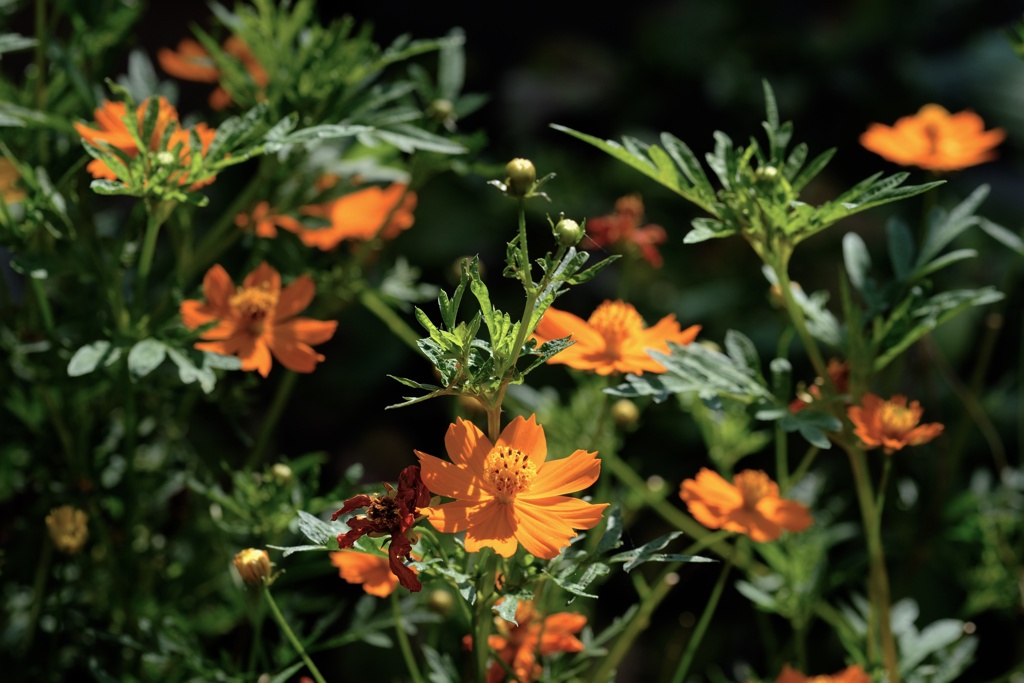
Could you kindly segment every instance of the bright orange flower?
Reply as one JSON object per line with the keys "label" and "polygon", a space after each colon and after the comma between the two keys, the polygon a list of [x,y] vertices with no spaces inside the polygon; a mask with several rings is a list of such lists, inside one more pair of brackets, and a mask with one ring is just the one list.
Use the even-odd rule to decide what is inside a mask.
{"label": "bright orange flower", "polygon": [[589,219],[586,223],[587,235],[596,247],[608,246],[622,248],[638,247],[643,258],[655,268],[660,268],[664,263],[657,246],[667,241],[667,233],[661,226],[652,224],[640,227],[645,210],[640,194],[632,194],[617,199],[614,214]]}
{"label": "bright orange flower", "polygon": [[272,367],[271,355],[287,368],[296,372],[310,373],[325,356],[315,352],[310,346],[326,342],[333,336],[338,322],[294,317],[309,305],[315,294],[315,285],[307,275],[300,276],[282,290],[280,274],[267,263],[262,263],[245,278],[242,288],[236,288],[223,266],[215,265],[206,273],[203,283],[205,302],[198,300],[183,300],[180,310],[184,324],[191,329],[213,322],[218,324],[200,334],[204,341],[194,344],[197,349],[228,355],[237,355],[242,361],[242,370],[255,370],[265,378]]}
{"label": "bright orange flower", "polygon": [[855,426],[855,432],[868,450],[882,446],[886,456],[906,446],[920,445],[932,440],[943,431],[944,427],[941,423],[918,424],[924,412],[918,401],[913,401],[907,406],[907,397],[897,394],[887,401],[872,393],[865,393],[861,400],[861,405],[848,408],[848,417]]}
{"label": "bright orange flower", "polygon": [[682,331],[673,314],[664,317],[653,327],[645,328],[642,318],[632,305],[619,301],[606,301],[593,312],[587,322],[569,312],[548,308],[533,334],[539,344],[571,335],[576,343],[547,360],[553,364],[565,364],[575,369],[595,372],[600,375],[608,375],[614,372],[640,374],[644,372],[663,373],[666,369],[646,353],[649,348],[669,354],[668,342],[686,345],[694,340],[701,329],[701,325],[693,325]]}
{"label": "bright orange flower", "polygon": [[[158,51],[158,61],[165,72],[179,79],[207,83],[217,83],[221,77],[221,73],[209,53],[196,41],[190,38],[180,40],[177,51],[165,47]],[[224,51],[239,60],[246,69],[255,84],[264,90],[270,81],[268,75],[244,42],[238,36],[231,36],[223,45]],[[223,87],[219,86],[210,94],[209,102],[212,109],[219,111],[231,105],[231,96]]]}
{"label": "bright orange flower", "polygon": [[780,498],[778,485],[762,471],[746,470],[734,475],[732,484],[708,468],[702,468],[694,479],[685,479],[680,486],[680,497],[685,501],[690,513],[699,522],[710,529],[724,529],[744,534],[756,542],[776,541],[783,531],[800,532],[808,528],[813,521],[809,511],[803,504]]}
{"label": "bright orange flower", "polygon": [[371,186],[342,196],[324,204],[304,207],[300,210],[307,215],[323,217],[331,221],[328,226],[321,228],[301,228],[294,231],[305,245],[327,251],[334,249],[344,240],[369,240],[379,236],[387,241],[413,225],[414,221],[413,211],[417,203],[417,196],[402,184],[395,183],[386,188]]}
{"label": "bright orange flower", "polygon": [[[531,601],[520,601],[517,605],[515,619],[518,626],[502,619],[495,619],[499,633],[488,636],[488,644],[521,683],[536,681],[544,673],[537,661],[538,656],[562,652],[580,652],[584,645],[576,636],[586,624],[587,619],[584,615],[565,612],[543,616],[536,611]],[[487,683],[500,683],[506,680],[506,667],[496,660],[488,670]],[[466,636],[465,643],[471,647],[472,637]]]}
{"label": "bright orange flower", "polygon": [[835,674],[829,675],[807,676],[785,664],[775,683],[870,683],[872,678],[858,665],[853,665]]}
{"label": "bright orange flower", "polygon": [[452,463],[418,451],[423,482],[434,494],[456,498],[453,502],[421,509],[434,527],[444,533],[466,532],[465,549],[473,553],[490,546],[502,557],[512,557],[521,543],[528,552],[542,559],[554,559],[576,534],[573,529],[590,529],[600,522],[606,504],[592,504],[565,495],[591,486],[599,476],[600,464],[595,453],[577,450],[565,459],[547,461],[547,446],[543,429],[532,414],[528,421],[518,416],[507,425],[494,446],[475,425],[460,418],[446,431],[445,444]]}
{"label": "bright orange flower", "polygon": [[22,200],[26,195],[25,191],[16,185],[20,179],[20,175],[15,165],[6,159],[0,156],[0,195],[6,203],[13,203]]}
{"label": "bright orange flower", "polygon": [[[342,550],[329,553],[331,563],[338,568],[340,577],[351,584],[362,584],[364,592],[379,597],[386,597],[392,593],[399,583],[399,578],[391,570],[388,557],[380,555],[373,555],[353,550]],[[410,568],[413,573],[417,570]]]}
{"label": "bright orange flower", "polygon": [[986,162],[996,157],[993,149],[1005,139],[1005,132],[1001,129],[984,130],[984,121],[976,114],[968,110],[952,114],[938,104],[926,104],[916,115],[899,118],[892,127],[873,122],[860,137],[861,145],[888,160],[905,166],[910,165],[933,171],[955,171]]}
{"label": "bright orange flower", "polygon": [[297,218],[286,215],[272,213],[268,202],[262,200],[253,209],[251,215],[243,212],[236,215],[235,222],[238,227],[245,228],[252,226],[256,236],[266,238],[273,238],[277,236],[279,227],[296,233],[304,228]]}

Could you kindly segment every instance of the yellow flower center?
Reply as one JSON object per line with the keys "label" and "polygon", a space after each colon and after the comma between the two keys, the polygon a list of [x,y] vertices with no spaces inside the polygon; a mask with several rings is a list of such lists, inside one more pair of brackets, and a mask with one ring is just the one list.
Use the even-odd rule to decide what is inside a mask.
{"label": "yellow flower center", "polygon": [[916,426],[918,420],[909,408],[888,401],[881,407],[880,421],[882,429],[884,435],[888,437],[902,438],[911,430]]}
{"label": "yellow flower center", "polygon": [[262,334],[264,321],[268,315],[277,305],[279,293],[273,290],[269,282],[261,282],[256,287],[242,287],[230,298],[229,305],[248,321],[248,330],[256,335]]}
{"label": "yellow flower center", "polygon": [[529,455],[508,446],[495,447],[487,457],[484,464],[485,479],[491,484],[499,501],[503,503],[511,502],[517,494],[529,490],[537,474],[538,469],[536,464],[531,461]]}
{"label": "yellow flower center", "polygon": [[744,507],[751,510],[755,509],[758,502],[772,492],[772,481],[764,471],[746,470],[735,475],[733,482],[740,492],[743,499]]}
{"label": "yellow flower center", "polygon": [[643,319],[632,305],[619,301],[604,301],[594,312],[587,321],[605,340],[606,351],[610,357],[620,357],[623,342],[643,331]]}

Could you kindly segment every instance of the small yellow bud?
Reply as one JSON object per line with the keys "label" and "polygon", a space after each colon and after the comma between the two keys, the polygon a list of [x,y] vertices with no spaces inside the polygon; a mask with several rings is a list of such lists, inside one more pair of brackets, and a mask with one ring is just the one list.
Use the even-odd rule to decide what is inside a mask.
{"label": "small yellow bud", "polygon": [[536,170],[534,165],[529,159],[517,158],[510,161],[506,166],[505,170],[507,190],[509,195],[519,198],[524,198],[530,191],[536,182]]}
{"label": "small yellow bud", "polygon": [[454,113],[454,107],[451,101],[441,98],[433,101],[428,107],[426,111],[427,115],[434,119],[443,123],[451,119]]}
{"label": "small yellow bud", "polygon": [[85,543],[88,537],[88,515],[83,511],[67,504],[51,511],[45,520],[51,539],[58,551],[71,555],[78,553]]}
{"label": "small yellow bud", "polygon": [[564,246],[575,246],[581,239],[584,233],[580,225],[575,220],[563,218],[556,223],[553,229],[554,235],[559,245]]}
{"label": "small yellow bud", "polygon": [[263,585],[271,576],[271,565],[268,553],[264,550],[249,548],[236,554],[234,558],[234,565],[238,573],[244,582],[251,586]]}
{"label": "small yellow bud", "polygon": [[293,480],[293,471],[289,466],[283,463],[276,463],[271,468],[271,473],[274,480],[278,485],[285,486],[289,485]]}
{"label": "small yellow bud", "polygon": [[454,606],[454,600],[451,594],[445,590],[438,589],[431,592],[428,598],[427,607],[433,612],[442,616],[447,616],[451,613]]}
{"label": "small yellow bud", "polygon": [[624,429],[632,428],[637,424],[640,414],[639,410],[633,401],[626,399],[619,399],[611,406],[611,415],[617,426]]}

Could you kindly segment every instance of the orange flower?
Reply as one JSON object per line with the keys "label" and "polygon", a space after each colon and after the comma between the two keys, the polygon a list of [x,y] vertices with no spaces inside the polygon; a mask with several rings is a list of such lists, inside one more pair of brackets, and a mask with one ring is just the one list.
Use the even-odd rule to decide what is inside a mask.
{"label": "orange flower", "polygon": [[[353,550],[341,550],[329,553],[331,563],[338,568],[340,577],[351,584],[362,584],[364,592],[381,598],[389,596],[399,584],[399,578],[391,570],[388,556],[374,555]],[[414,574],[416,569],[410,568]]]}
{"label": "orange flower", "polygon": [[435,528],[444,533],[466,532],[465,549],[473,553],[489,546],[503,557],[512,557],[521,543],[528,552],[542,559],[554,559],[576,534],[573,529],[590,529],[600,522],[606,504],[592,504],[564,495],[593,485],[599,475],[600,463],[595,454],[578,449],[567,458],[547,462],[547,446],[543,429],[532,414],[528,421],[518,416],[507,425],[494,446],[475,425],[460,418],[446,431],[445,444],[452,463],[418,451],[423,481],[433,493],[457,499],[452,502],[421,510]]}
{"label": "orange flower", "polygon": [[277,236],[279,227],[296,233],[304,228],[296,218],[285,215],[272,213],[268,202],[262,201],[255,206],[251,214],[240,213],[235,216],[235,224],[242,229],[253,225],[256,236],[266,238],[273,238]]}
{"label": "orange flower", "polygon": [[[583,615],[565,612],[553,614],[543,617],[534,608],[532,601],[519,601],[516,610],[516,625],[501,619],[496,620],[499,633],[488,636],[488,644],[521,683],[535,681],[543,674],[543,669],[537,662],[537,656],[559,652],[580,652],[584,645],[576,636],[586,624],[587,618]],[[506,680],[506,667],[495,660],[488,670],[487,683],[500,683]],[[471,647],[472,637],[466,636],[465,643]]]}
{"label": "orange flower", "polygon": [[923,411],[918,401],[914,401],[907,405],[907,397],[897,394],[887,401],[871,393],[867,393],[862,397],[860,406],[853,406],[848,409],[848,417],[855,426],[855,432],[867,449],[883,446],[886,456],[906,446],[918,445],[931,441],[943,431],[944,426],[939,423],[919,424]]}
{"label": "orange flower", "polygon": [[[850,367],[848,361],[840,361],[833,357],[828,363],[827,370],[833,389],[839,394],[844,394],[848,391]],[[822,399],[822,393],[821,388],[824,384],[824,378],[818,377],[812,385],[789,404],[789,410],[793,413],[799,412],[812,403]]]}
{"label": "orange flower", "polygon": [[794,532],[805,531],[813,521],[808,509],[802,504],[780,498],[777,484],[762,471],[746,470],[734,475],[732,484],[710,469],[702,468],[694,479],[687,479],[682,482],[679,495],[686,503],[690,513],[698,522],[711,529],[724,529],[744,534],[756,542],[774,541],[780,537],[783,530]]}
{"label": "orange flower", "polygon": [[[196,41],[190,38],[180,40],[177,51],[166,48],[159,49],[157,59],[165,72],[180,79],[205,83],[217,83],[222,75],[209,53]],[[269,77],[247,46],[238,36],[231,36],[223,45],[224,51],[239,60],[246,69],[253,81],[262,90],[269,84]],[[223,110],[231,104],[231,96],[223,87],[219,86],[210,94],[209,101],[211,108],[218,111]]]}
{"label": "orange flower", "polygon": [[237,355],[242,361],[242,370],[255,370],[265,378],[272,367],[271,355],[291,371],[307,373],[312,372],[317,363],[324,360],[324,356],[315,352],[310,346],[325,342],[333,336],[337,326],[337,321],[321,321],[294,317],[309,305],[315,293],[315,285],[307,275],[300,276],[282,290],[280,274],[268,264],[262,263],[244,279],[243,287],[237,289],[222,266],[216,264],[205,275],[203,285],[205,301],[187,300],[182,302],[180,310],[184,324],[191,329],[213,322],[218,324],[203,332],[200,338],[207,341],[195,343],[197,349],[228,355]]}
{"label": "orange flower", "polygon": [[968,110],[952,114],[938,104],[926,104],[916,115],[899,118],[892,127],[873,122],[860,137],[860,144],[890,161],[906,166],[911,165],[934,171],[955,171],[986,162],[995,157],[993,149],[1005,139],[1005,132],[1001,129],[984,130],[984,121],[976,114]]}
{"label": "orange flower", "polygon": [[667,234],[661,226],[652,224],[641,227],[645,207],[639,194],[632,194],[620,198],[616,201],[614,214],[589,219],[586,224],[587,234],[596,247],[612,246],[622,248],[638,247],[642,256],[655,268],[660,268],[663,264],[663,260],[656,245],[664,243],[667,239]]}
{"label": "orange flower", "polygon": [[663,373],[666,369],[646,353],[647,348],[669,353],[667,341],[683,345],[691,343],[701,329],[701,325],[694,325],[682,331],[673,314],[664,317],[653,327],[645,328],[642,318],[632,305],[619,301],[606,301],[593,312],[587,322],[569,312],[548,308],[533,334],[539,344],[571,335],[575,343],[548,360],[553,364],[565,364],[575,369],[593,371],[600,375],[608,375],[614,372],[640,374],[644,372]]}
{"label": "orange flower", "polygon": [[13,163],[4,158],[0,157],[0,195],[6,203],[12,203],[20,201],[26,196],[26,192],[16,185],[20,179],[20,175]]}
{"label": "orange flower", "polygon": [[379,236],[387,241],[413,225],[414,221],[413,211],[417,203],[417,196],[402,184],[396,183],[385,189],[372,186],[342,196],[324,204],[302,207],[302,212],[308,215],[327,218],[331,223],[323,228],[306,228],[301,226],[295,231],[304,245],[327,251],[334,249],[344,240],[369,240]]}
{"label": "orange flower", "polygon": [[872,678],[858,665],[853,665],[835,674],[809,677],[785,664],[775,683],[870,683]]}

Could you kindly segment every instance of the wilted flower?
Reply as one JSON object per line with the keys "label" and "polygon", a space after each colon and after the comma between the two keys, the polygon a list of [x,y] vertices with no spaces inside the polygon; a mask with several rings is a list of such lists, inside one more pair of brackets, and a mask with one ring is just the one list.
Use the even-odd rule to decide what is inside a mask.
{"label": "wilted flower", "polygon": [[64,505],[52,510],[45,520],[49,534],[54,545],[59,551],[70,555],[78,554],[88,538],[88,516],[85,512],[70,505]]}
{"label": "wilted flower", "polygon": [[661,226],[652,224],[642,226],[644,207],[641,197],[637,194],[631,194],[618,199],[615,204],[615,210],[613,214],[588,219],[586,224],[588,236],[595,246],[621,249],[638,248],[643,258],[654,268],[660,268],[664,263],[657,245],[667,242],[667,233]]}
{"label": "wilted flower", "polygon": [[870,151],[898,164],[914,166],[933,171],[955,171],[986,162],[996,157],[993,149],[1005,139],[1005,132],[1001,129],[984,130],[984,121],[974,112],[964,111],[952,114],[938,104],[927,104],[915,115],[899,118],[892,127],[874,122],[860,137],[860,143]]}
{"label": "wilted flower", "polygon": [[271,576],[271,565],[268,553],[264,550],[249,548],[236,554],[234,558],[234,565],[239,575],[245,583],[251,586],[263,585]]}
{"label": "wilted flower", "polygon": [[867,393],[862,397],[860,406],[853,406],[848,409],[848,416],[855,427],[855,432],[868,450],[881,446],[887,455],[906,446],[920,445],[937,437],[943,430],[943,425],[939,423],[918,424],[924,412],[918,401],[912,401],[908,407],[906,396],[897,394],[887,401],[872,393]]}

